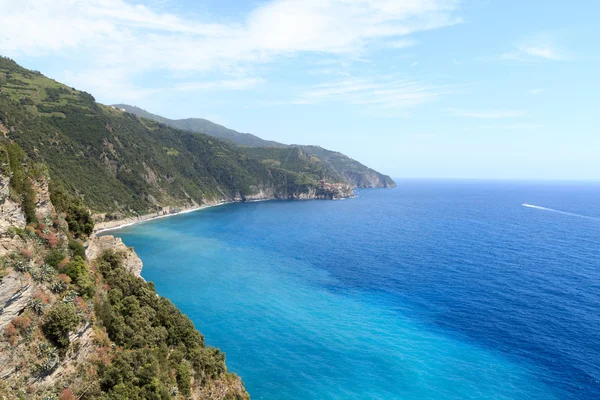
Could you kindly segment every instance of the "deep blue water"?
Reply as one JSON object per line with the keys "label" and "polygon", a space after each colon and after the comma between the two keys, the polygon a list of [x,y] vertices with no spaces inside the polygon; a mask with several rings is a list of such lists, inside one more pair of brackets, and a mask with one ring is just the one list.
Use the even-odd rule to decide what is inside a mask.
{"label": "deep blue water", "polygon": [[[226,351],[228,368],[242,376],[253,399],[600,399],[600,184],[419,181],[400,181],[398,189],[360,190],[356,199],[337,201],[278,201],[227,205],[137,225],[113,232],[136,250],[144,262],[143,277],[156,283],[156,288],[189,315],[208,343]],[[554,210],[521,206],[524,202]]]}

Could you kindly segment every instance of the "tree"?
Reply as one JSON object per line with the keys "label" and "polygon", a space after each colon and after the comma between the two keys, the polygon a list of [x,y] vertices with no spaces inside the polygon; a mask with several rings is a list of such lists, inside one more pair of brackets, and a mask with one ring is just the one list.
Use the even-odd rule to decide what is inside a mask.
{"label": "tree", "polygon": [[46,316],[46,321],[43,327],[44,334],[59,347],[67,347],[69,344],[69,333],[79,325],[79,318],[75,306],[71,304],[63,303],[58,303],[49,310]]}

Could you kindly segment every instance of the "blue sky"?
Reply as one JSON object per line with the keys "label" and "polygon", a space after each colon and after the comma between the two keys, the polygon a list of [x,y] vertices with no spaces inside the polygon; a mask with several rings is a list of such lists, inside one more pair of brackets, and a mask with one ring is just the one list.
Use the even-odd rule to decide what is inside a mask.
{"label": "blue sky", "polygon": [[0,54],[9,56],[25,66],[93,94],[98,101],[108,104],[126,102],[170,118],[202,117],[235,129],[286,143],[316,144],[339,151],[395,177],[546,179],[600,180],[599,53],[598,49],[600,1],[406,0],[136,1],[110,0],[0,0],[3,27],[0,31]]}

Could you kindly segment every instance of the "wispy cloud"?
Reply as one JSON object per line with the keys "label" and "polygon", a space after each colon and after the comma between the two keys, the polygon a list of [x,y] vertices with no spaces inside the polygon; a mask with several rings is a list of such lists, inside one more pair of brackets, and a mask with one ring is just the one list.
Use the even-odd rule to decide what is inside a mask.
{"label": "wispy cloud", "polygon": [[366,106],[370,112],[380,111],[387,111],[385,115],[394,116],[396,111],[403,110],[422,104],[434,101],[444,94],[455,92],[459,86],[443,85],[433,85],[421,81],[405,80],[390,76],[375,79],[356,78],[326,83],[314,86],[302,93],[299,98],[293,101],[294,104],[318,104],[335,102]]}
{"label": "wispy cloud", "polygon": [[544,128],[544,124],[534,123],[515,123],[511,124],[494,124],[482,125],[477,128],[481,129],[492,130],[517,131],[530,130],[535,130]]}
{"label": "wispy cloud", "polygon": [[514,45],[514,50],[501,54],[499,58],[520,61],[530,61],[538,59],[553,60],[567,60],[571,58],[568,52],[556,44],[556,38],[550,34],[545,33],[543,34],[538,34],[521,40]]}
{"label": "wispy cloud", "polygon": [[[412,33],[440,28],[458,23],[460,19],[455,14],[459,0],[408,0],[404,1],[384,0],[272,0],[259,6],[238,21],[220,21],[214,18],[195,18],[157,11],[148,6],[131,4],[122,0],[91,0],[83,1],[61,0],[0,0],[2,15],[2,31],[0,35],[0,53],[12,56],[58,56],[88,60],[90,71],[113,70],[119,72],[96,78],[105,82],[113,75],[115,81],[106,85],[116,87],[148,71],[228,74],[243,67],[272,62],[278,58],[303,54],[326,54],[336,56],[360,55],[373,41],[382,40],[404,47],[414,44],[410,37]],[[129,83],[129,90],[137,90],[133,84]]]}
{"label": "wispy cloud", "polygon": [[79,87],[84,87],[91,91],[95,95],[103,97],[110,98],[111,94],[118,93],[121,101],[132,101],[139,100],[154,94],[172,91],[178,92],[191,91],[232,91],[250,89],[265,82],[260,78],[243,78],[222,80],[192,81],[186,81],[158,87],[144,88],[137,87],[129,81],[129,75],[128,71],[118,68],[108,68],[110,69],[88,70],[80,72],[66,72],[65,77],[72,84]]}
{"label": "wispy cloud", "polygon": [[517,110],[489,110],[483,111],[467,110],[451,108],[446,110],[446,115],[454,117],[466,117],[470,118],[491,119],[516,118],[526,117],[527,113]]}
{"label": "wispy cloud", "polygon": [[395,48],[399,48],[397,49],[411,47],[417,45],[418,42],[414,40],[410,39],[403,39],[401,40],[397,40],[389,43],[389,46]]}
{"label": "wispy cloud", "polygon": [[534,96],[539,94],[545,91],[544,90],[544,89],[539,88],[535,88],[535,89],[528,90],[526,93],[529,95],[533,95]]}

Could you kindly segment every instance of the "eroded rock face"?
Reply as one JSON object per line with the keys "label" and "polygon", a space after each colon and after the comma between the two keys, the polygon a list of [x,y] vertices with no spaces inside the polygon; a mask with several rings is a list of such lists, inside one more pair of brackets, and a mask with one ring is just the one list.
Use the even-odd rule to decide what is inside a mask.
{"label": "eroded rock face", "polygon": [[21,239],[16,236],[8,235],[8,231],[10,227],[20,228],[24,228],[26,224],[26,220],[21,208],[20,204],[14,201],[10,197],[9,183],[10,179],[7,175],[0,174],[0,257],[4,256],[17,250],[21,247],[22,243]]}
{"label": "eroded rock face", "polygon": [[9,185],[10,179],[7,175],[0,174],[0,235],[5,234],[10,227],[16,227],[23,228],[26,223],[25,217],[19,204],[11,199]]}
{"label": "eroded rock face", "polygon": [[256,186],[252,188],[252,194],[244,196],[238,196],[233,199],[235,201],[254,201],[276,199],[303,200],[324,199],[328,200],[353,197],[354,195],[351,185],[342,183],[329,183],[325,181],[321,181],[317,187],[311,187],[304,191],[289,192],[285,191],[278,191],[269,186]]}
{"label": "eroded rock face", "polygon": [[55,214],[55,210],[50,198],[48,184],[46,178],[41,178],[41,179],[33,181],[33,188],[35,192],[36,196],[36,215],[38,219],[43,220],[46,216]]}
{"label": "eroded rock face", "polygon": [[34,285],[22,274],[12,272],[4,277],[0,283],[0,333],[4,328],[13,318],[17,316],[27,307],[28,301],[32,298],[34,290]]}
{"label": "eroded rock face", "polygon": [[120,238],[116,238],[113,236],[106,235],[108,236],[94,237],[90,238],[86,251],[86,258],[89,260],[93,260],[100,256],[105,250],[110,250],[124,254],[123,265],[136,276],[140,277],[141,272],[143,265],[142,261],[132,248],[127,247]]}

